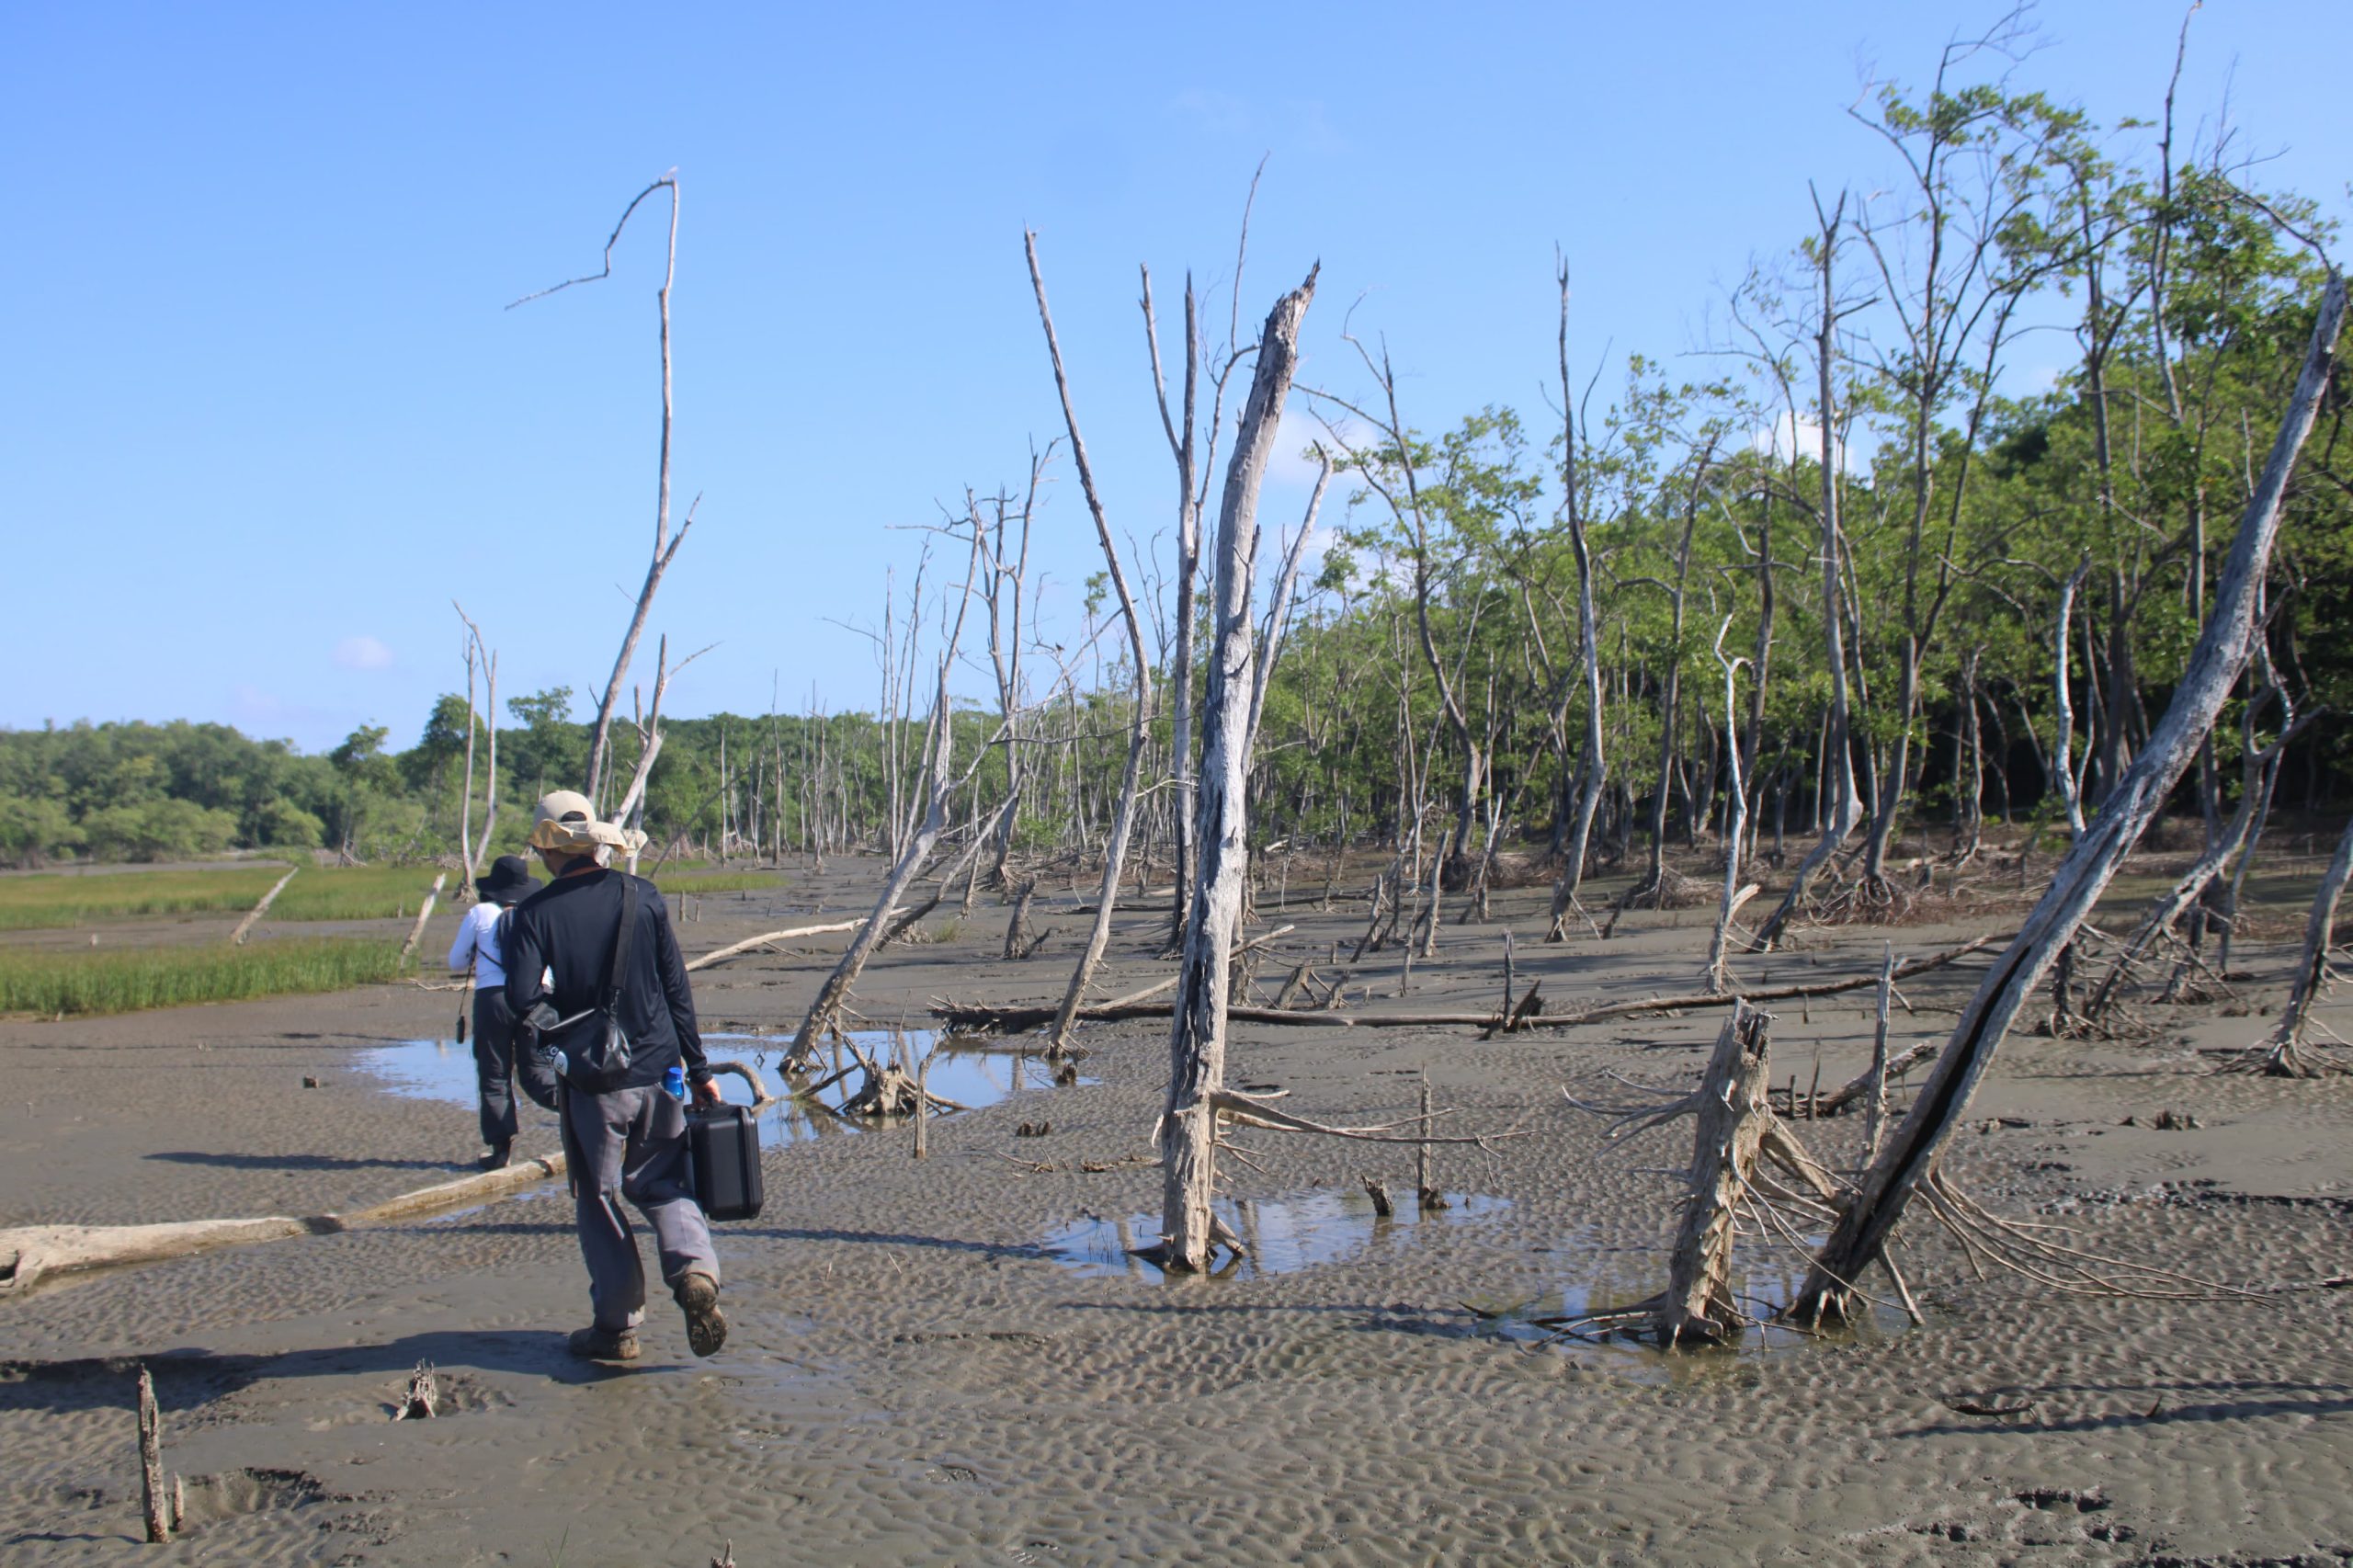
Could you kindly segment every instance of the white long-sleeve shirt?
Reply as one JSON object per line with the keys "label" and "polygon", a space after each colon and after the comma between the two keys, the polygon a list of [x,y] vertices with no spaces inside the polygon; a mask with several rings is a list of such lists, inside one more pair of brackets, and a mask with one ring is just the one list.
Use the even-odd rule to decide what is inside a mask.
{"label": "white long-sleeve shirt", "polygon": [[482,902],[473,906],[460,925],[449,955],[448,967],[453,971],[462,971],[472,966],[477,990],[493,991],[504,988],[506,979],[496,926],[504,908],[494,903]]}

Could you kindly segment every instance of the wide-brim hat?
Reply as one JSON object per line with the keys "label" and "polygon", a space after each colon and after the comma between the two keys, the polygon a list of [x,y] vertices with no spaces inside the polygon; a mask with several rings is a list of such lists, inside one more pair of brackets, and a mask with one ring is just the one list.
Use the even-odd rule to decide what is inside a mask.
{"label": "wide-brim hat", "polygon": [[535,819],[528,842],[534,849],[569,855],[594,855],[599,848],[612,847],[634,854],[647,840],[642,832],[596,819],[593,802],[578,791],[560,790],[542,797],[535,808]]}
{"label": "wide-brim hat", "polygon": [[529,873],[529,865],[520,856],[499,857],[494,863],[489,874],[474,881],[479,898],[485,903],[507,903],[517,902],[540,885]]}

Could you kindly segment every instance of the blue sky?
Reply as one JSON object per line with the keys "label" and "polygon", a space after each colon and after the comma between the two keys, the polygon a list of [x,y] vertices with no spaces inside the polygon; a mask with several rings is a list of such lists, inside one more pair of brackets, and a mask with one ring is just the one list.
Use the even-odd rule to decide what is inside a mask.
{"label": "blue sky", "polygon": [[[674,165],[685,187],[675,301],[679,502],[704,500],[653,621],[678,647],[720,643],[672,688],[675,712],[765,711],[774,679],[789,706],[870,707],[876,679],[869,643],[835,622],[876,618],[887,567],[905,574],[937,503],[1021,479],[1029,446],[1061,431],[1020,252],[1023,227],[1037,228],[1084,422],[1117,527],[1144,540],[1170,526],[1174,479],[1151,402],[1136,303],[1137,263],[1152,264],[1167,321],[1189,266],[1222,322],[1243,193],[1267,154],[1243,296],[1245,330],[1320,257],[1302,379],[1362,392],[1340,325],[1387,337],[1411,421],[1436,428],[1492,400],[1540,413],[1552,369],[1555,241],[1573,265],[1579,356],[1689,351],[1725,286],[1804,230],[1807,180],[1870,187],[1886,169],[1845,109],[1873,73],[1920,82],[1947,37],[1991,19],[1990,6],[1818,5],[890,7],[17,6],[0,37],[0,131],[12,155],[0,285],[0,513],[12,573],[0,725],[126,718],[221,720],[317,750],[365,722],[412,741],[435,695],[461,684],[455,597],[501,651],[503,693],[601,687],[652,538],[660,223],[625,238],[612,280],[506,312],[507,301],[593,267],[627,198]],[[2186,131],[2230,124],[2276,183],[2346,210],[2353,132],[2340,98],[2353,22],[2343,0],[2211,0],[2196,18],[2180,106]],[[2109,120],[2157,111],[2179,11],[2142,0],[2050,0],[2021,77]],[[1066,627],[1097,557],[1074,477],[1063,467],[1042,514],[1036,565]],[[1269,485],[1268,521],[1294,518],[1306,491],[1296,461]]]}

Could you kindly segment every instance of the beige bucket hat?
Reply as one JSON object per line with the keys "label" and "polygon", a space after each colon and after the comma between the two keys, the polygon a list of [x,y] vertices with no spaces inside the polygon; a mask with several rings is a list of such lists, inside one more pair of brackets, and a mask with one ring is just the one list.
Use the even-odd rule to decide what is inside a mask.
{"label": "beige bucket hat", "polygon": [[646,843],[646,834],[596,819],[592,801],[577,791],[558,790],[540,798],[535,808],[533,826],[528,841],[532,848],[570,855],[595,854],[605,848],[618,848],[626,853],[634,853]]}

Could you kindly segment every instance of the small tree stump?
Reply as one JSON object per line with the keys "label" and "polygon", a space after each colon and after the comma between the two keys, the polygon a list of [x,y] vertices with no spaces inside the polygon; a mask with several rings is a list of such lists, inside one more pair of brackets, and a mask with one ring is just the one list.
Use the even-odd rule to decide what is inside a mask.
{"label": "small tree stump", "polygon": [[1749,1195],[1763,1142],[1774,1121],[1769,1104],[1769,1035],[1768,1016],[1739,1002],[1722,1029],[1698,1097],[1695,1147],[1686,1209],[1672,1249],[1669,1285],[1653,1322],[1658,1343],[1669,1349],[1688,1340],[1712,1345],[1733,1335],[1747,1323],[1732,1295],[1731,1268],[1736,1214]]}
{"label": "small tree stump", "polygon": [[138,1433],[146,1540],[153,1544],[168,1543],[172,1538],[172,1521],[169,1516],[170,1499],[165,1488],[160,1452],[160,1412],[150,1372],[142,1364],[138,1369],[136,1389]]}
{"label": "small tree stump", "polygon": [[436,1404],[438,1395],[435,1369],[430,1361],[420,1361],[412,1374],[401,1407],[392,1417],[393,1421],[431,1418],[438,1415]]}

